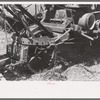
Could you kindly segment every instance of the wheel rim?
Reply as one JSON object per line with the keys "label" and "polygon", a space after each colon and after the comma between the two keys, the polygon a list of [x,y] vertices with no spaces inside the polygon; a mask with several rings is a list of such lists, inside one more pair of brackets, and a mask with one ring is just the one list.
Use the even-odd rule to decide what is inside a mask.
{"label": "wheel rim", "polygon": [[55,47],[50,47],[50,48],[43,51],[37,51],[41,53],[38,54],[38,56],[35,56],[31,57],[27,65],[28,65],[29,70],[33,73],[39,72],[39,71],[47,68],[51,68],[52,67],[54,63],[55,55],[56,54],[55,51]]}

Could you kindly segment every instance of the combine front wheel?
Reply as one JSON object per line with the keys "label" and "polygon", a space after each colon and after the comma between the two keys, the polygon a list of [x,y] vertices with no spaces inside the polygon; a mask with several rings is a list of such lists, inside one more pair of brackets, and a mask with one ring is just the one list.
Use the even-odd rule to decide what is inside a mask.
{"label": "combine front wheel", "polygon": [[29,70],[33,73],[39,72],[41,70],[52,67],[54,64],[56,51],[54,46],[52,47],[48,48],[50,49],[40,50],[36,50],[39,51],[35,54],[34,52],[34,55],[31,57],[30,58],[28,62],[28,66]]}

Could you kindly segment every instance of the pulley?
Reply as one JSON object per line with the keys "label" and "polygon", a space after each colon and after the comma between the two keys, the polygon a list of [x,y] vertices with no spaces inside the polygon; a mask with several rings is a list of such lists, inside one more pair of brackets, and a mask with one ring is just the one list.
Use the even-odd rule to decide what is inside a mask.
{"label": "pulley", "polygon": [[92,30],[94,27],[95,21],[95,17],[93,13],[89,13],[85,14],[79,19],[78,24],[79,25],[81,26],[83,30]]}

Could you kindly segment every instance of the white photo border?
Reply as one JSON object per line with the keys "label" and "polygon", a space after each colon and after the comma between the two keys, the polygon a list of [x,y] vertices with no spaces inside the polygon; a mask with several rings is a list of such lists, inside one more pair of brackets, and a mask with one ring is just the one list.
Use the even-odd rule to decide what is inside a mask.
{"label": "white photo border", "polygon": [[[76,81],[78,82],[72,81],[57,81],[59,82],[53,81],[26,81],[28,82],[24,81],[1,81],[0,84],[0,98],[100,98],[100,81],[97,81],[93,82],[95,81],[82,82]],[[20,4],[24,3],[25,4],[29,3],[33,4],[31,3],[47,4],[49,3],[50,4],[64,4],[66,3],[71,4],[75,3],[80,4],[100,4],[100,2],[89,2],[89,0],[87,0],[85,3],[84,1],[80,2],[60,2],[60,0],[57,2],[45,2],[47,1],[39,2],[33,1],[29,2],[31,1],[24,2],[26,1],[21,2],[17,2],[13,1],[9,2],[9,1],[0,2],[0,4]],[[51,84],[48,83],[50,82]]]}

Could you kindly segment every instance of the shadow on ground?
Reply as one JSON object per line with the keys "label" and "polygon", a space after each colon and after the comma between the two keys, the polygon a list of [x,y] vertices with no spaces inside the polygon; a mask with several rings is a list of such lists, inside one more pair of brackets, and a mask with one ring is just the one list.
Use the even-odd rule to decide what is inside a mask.
{"label": "shadow on ground", "polygon": [[59,52],[60,50],[59,57],[61,57],[61,60],[62,58],[64,62],[65,60],[65,63],[67,62],[67,65],[65,64],[65,67],[63,64],[62,69],[62,71],[64,71],[69,67],[76,64],[85,63],[83,64],[89,67],[91,67],[93,65],[99,64],[100,62],[100,40],[97,40],[93,42],[91,47],[90,44],[91,43],[88,43],[84,45],[60,45],[58,48]]}

